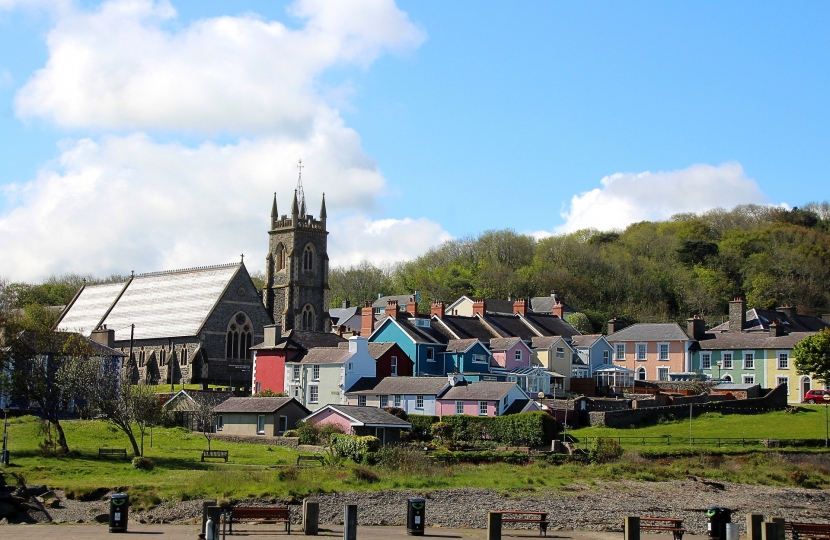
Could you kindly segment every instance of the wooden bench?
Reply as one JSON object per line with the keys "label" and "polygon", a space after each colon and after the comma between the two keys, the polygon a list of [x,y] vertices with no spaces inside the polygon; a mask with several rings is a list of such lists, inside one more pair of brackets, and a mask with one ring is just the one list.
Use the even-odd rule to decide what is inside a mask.
{"label": "wooden bench", "polygon": [[[540,528],[540,535],[546,536],[546,532],[549,522],[547,518],[548,513],[539,511],[496,510],[491,512],[502,514],[501,523],[521,523],[538,524]],[[515,516],[513,517],[505,517],[505,515]]]}
{"label": "wooden bench", "polygon": [[99,448],[98,453],[98,458],[114,456],[124,459],[127,459],[127,450],[122,448]]}
{"label": "wooden bench", "polygon": [[228,461],[229,451],[223,450],[203,450],[201,456],[201,461],[204,462],[206,458],[213,458],[222,459],[226,462]]}
{"label": "wooden bench", "polygon": [[278,523],[284,523],[286,532],[290,535],[290,509],[287,507],[231,507],[229,517],[229,534],[233,534],[233,522]]}
{"label": "wooden bench", "polygon": [[686,531],[683,527],[683,520],[679,518],[644,517],[643,517],[640,517],[640,531],[657,531],[672,532],[674,540],[682,540],[682,536]]}
{"label": "wooden bench", "polygon": [[792,534],[793,540],[810,539],[830,539],[830,524],[820,523],[815,523],[795,522],[785,521],[785,530]]}
{"label": "wooden bench", "polygon": [[318,465],[321,466],[325,465],[325,460],[323,456],[319,455],[311,455],[303,456],[301,455],[297,457],[296,467],[306,467],[314,465]]}

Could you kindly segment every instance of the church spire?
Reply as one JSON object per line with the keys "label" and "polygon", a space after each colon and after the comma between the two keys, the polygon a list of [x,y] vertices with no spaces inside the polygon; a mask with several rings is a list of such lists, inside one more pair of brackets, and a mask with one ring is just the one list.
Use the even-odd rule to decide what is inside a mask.
{"label": "church spire", "polygon": [[323,193],[322,200],[321,208],[319,216],[321,219],[325,219],[327,216],[325,200],[325,193]]}
{"label": "church spire", "polygon": [[298,182],[296,192],[298,196],[299,208],[299,215],[302,219],[306,217],[306,205],[303,187],[302,182],[302,169],[303,167],[301,158],[298,163]]}
{"label": "church spire", "polygon": [[277,205],[276,192],[275,192],[272,206],[271,217],[271,228],[274,229],[276,228],[276,224],[278,220],[278,212]]}

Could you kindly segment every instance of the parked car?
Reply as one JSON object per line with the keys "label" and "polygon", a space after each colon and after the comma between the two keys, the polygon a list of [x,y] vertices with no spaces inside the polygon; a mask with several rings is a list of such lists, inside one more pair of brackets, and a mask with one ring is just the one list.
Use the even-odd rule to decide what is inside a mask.
{"label": "parked car", "polygon": [[811,389],[806,392],[803,402],[812,404],[815,403],[824,403],[825,401],[824,396],[830,396],[830,390]]}

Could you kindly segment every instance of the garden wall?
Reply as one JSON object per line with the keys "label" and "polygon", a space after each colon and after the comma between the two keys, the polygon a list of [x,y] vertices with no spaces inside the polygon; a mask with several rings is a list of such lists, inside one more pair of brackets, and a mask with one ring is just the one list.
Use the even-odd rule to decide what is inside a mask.
{"label": "garden wall", "polygon": [[246,443],[261,444],[275,446],[281,446],[294,449],[298,449],[299,445],[299,437],[284,437],[262,436],[253,436],[227,435],[215,433],[212,438],[216,440],[239,443]]}

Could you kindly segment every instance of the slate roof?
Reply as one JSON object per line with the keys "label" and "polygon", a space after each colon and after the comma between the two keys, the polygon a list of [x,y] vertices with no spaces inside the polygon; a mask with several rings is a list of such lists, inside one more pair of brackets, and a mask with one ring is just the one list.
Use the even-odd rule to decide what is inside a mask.
{"label": "slate roof", "polygon": [[264,342],[251,347],[252,350],[277,350],[281,349],[300,350],[308,350],[317,347],[328,347],[333,348],[348,343],[347,339],[330,332],[302,332],[292,329],[281,337],[279,342],[274,346],[266,346]]}
{"label": "slate roof", "polygon": [[581,348],[584,347],[588,348],[594,345],[602,336],[601,334],[591,334],[589,335],[577,335],[572,337],[571,342],[572,346]]}
{"label": "slate roof", "polygon": [[453,339],[449,340],[447,344],[446,351],[452,353],[465,352],[477,342],[478,340],[474,338],[470,339]]}
{"label": "slate roof", "polygon": [[557,316],[544,314],[539,314],[528,312],[525,318],[541,331],[542,335],[559,335],[565,337],[573,337],[581,334],[566,321]]}
{"label": "slate roof", "polygon": [[352,317],[358,314],[360,308],[356,306],[345,308],[329,308],[329,314],[333,324],[336,325],[342,324]]}
{"label": "slate roof", "polygon": [[517,384],[512,382],[504,382],[482,381],[480,382],[465,382],[450,388],[440,399],[461,400],[488,400],[492,401],[501,399]]}
{"label": "slate roof", "polygon": [[486,314],[487,313],[513,314],[514,302],[509,300],[495,299],[485,299]]}
{"label": "slate roof", "polygon": [[494,338],[490,340],[489,344],[491,351],[505,351],[517,343],[517,342],[522,341],[521,338],[515,337],[511,337],[509,338]]}
{"label": "slate roof", "polygon": [[[415,325],[412,318],[398,318],[397,322],[406,334],[417,343],[426,343],[445,344],[448,340],[448,338],[432,327],[427,328]],[[386,317],[379,322],[376,328],[385,323]]]}
{"label": "slate roof", "polygon": [[355,353],[350,352],[348,348],[332,347],[317,347],[308,350],[301,359],[296,359],[292,361],[307,364],[341,364],[347,362]]}
{"label": "slate roof", "polygon": [[[464,339],[475,338],[484,343],[488,343],[491,338],[500,336],[492,330],[478,317],[470,317],[454,315],[445,315],[443,319],[433,318],[433,325],[436,331],[440,332],[449,339]],[[440,323],[434,323],[437,319]]]}
{"label": "slate roof", "polygon": [[521,413],[530,403],[530,399],[515,399],[501,414],[501,416]]}
{"label": "slate roof", "polygon": [[675,323],[638,323],[622,329],[606,337],[609,342],[626,341],[686,341],[691,339],[681,327]]}
{"label": "slate roof", "polygon": [[406,395],[438,395],[448,384],[447,378],[441,377],[385,377],[378,380],[374,386],[369,386],[372,381],[367,381],[361,386],[362,390],[354,390],[364,378],[359,381],[345,394],[391,395],[395,394]]}
{"label": "slate roof", "polygon": [[562,338],[561,336],[536,336],[531,339],[531,345],[533,349],[549,349],[551,346]]}
{"label": "slate roof", "polygon": [[793,332],[789,334],[777,337],[771,337],[766,333],[706,333],[694,348],[702,350],[712,350],[733,349],[737,350],[750,349],[789,349],[806,336],[813,334],[812,332]]}
{"label": "slate roof", "polygon": [[88,336],[98,324],[105,324],[115,331],[115,340],[122,341],[130,339],[130,325],[135,323],[135,339],[142,339],[196,336],[228,285],[241,267],[241,263],[144,274],[140,274],[123,283],[84,286],[58,322],[58,329],[76,329]]}
{"label": "slate roof", "polygon": [[[785,327],[788,332],[807,332],[818,331],[824,328],[830,327],[830,324],[818,317],[806,315],[796,315],[792,317],[788,317],[785,313],[775,310],[750,309],[746,311],[746,320],[745,325],[742,331],[747,332],[763,332],[769,330],[769,325],[774,321],[780,321]],[[729,320],[723,323],[714,327],[709,331],[716,332],[725,332],[729,330]]]}
{"label": "slate roof", "polygon": [[92,356],[101,358],[106,357],[119,357],[123,358],[128,355],[118,350],[108,347],[76,332],[70,332],[56,331],[49,334],[45,337],[43,335],[27,330],[19,334],[21,342],[25,344],[32,351],[38,354],[56,354],[70,339],[77,338],[81,342],[76,342],[71,345],[84,344],[84,346],[89,348],[87,352]]}
{"label": "slate roof", "polygon": [[400,295],[384,296],[377,299],[371,304],[375,308],[385,308],[388,302],[394,300],[398,302],[399,308],[404,307],[412,298],[415,294],[409,294],[405,295]]}
{"label": "slate roof", "polygon": [[305,409],[302,405],[293,398],[289,397],[231,397],[212,409],[218,413],[273,413],[292,401],[301,407]]}
{"label": "slate roof", "polygon": [[368,351],[371,356],[376,360],[380,359],[383,355],[395,346],[397,344],[394,342],[372,342],[368,344]]}
{"label": "slate roof", "polygon": [[398,427],[402,429],[407,429],[411,428],[411,424],[389,413],[382,409],[374,407],[332,404],[326,406],[312,414],[307,418],[311,418],[325,410],[334,410],[348,417],[353,420],[352,425],[356,424],[371,427],[375,426],[380,427]]}
{"label": "slate roof", "polygon": [[195,403],[205,402],[214,407],[222,403],[233,396],[228,392],[219,392],[196,390],[181,390],[174,394],[165,394],[167,397],[162,404],[164,408],[174,401],[180,398],[186,398]]}
{"label": "slate roof", "polygon": [[[553,307],[555,305],[556,299],[552,296],[542,296],[540,297],[532,297],[530,300],[530,308],[533,312],[549,314],[552,313]],[[560,300],[563,307],[563,313],[568,314],[577,312],[576,309]]]}

